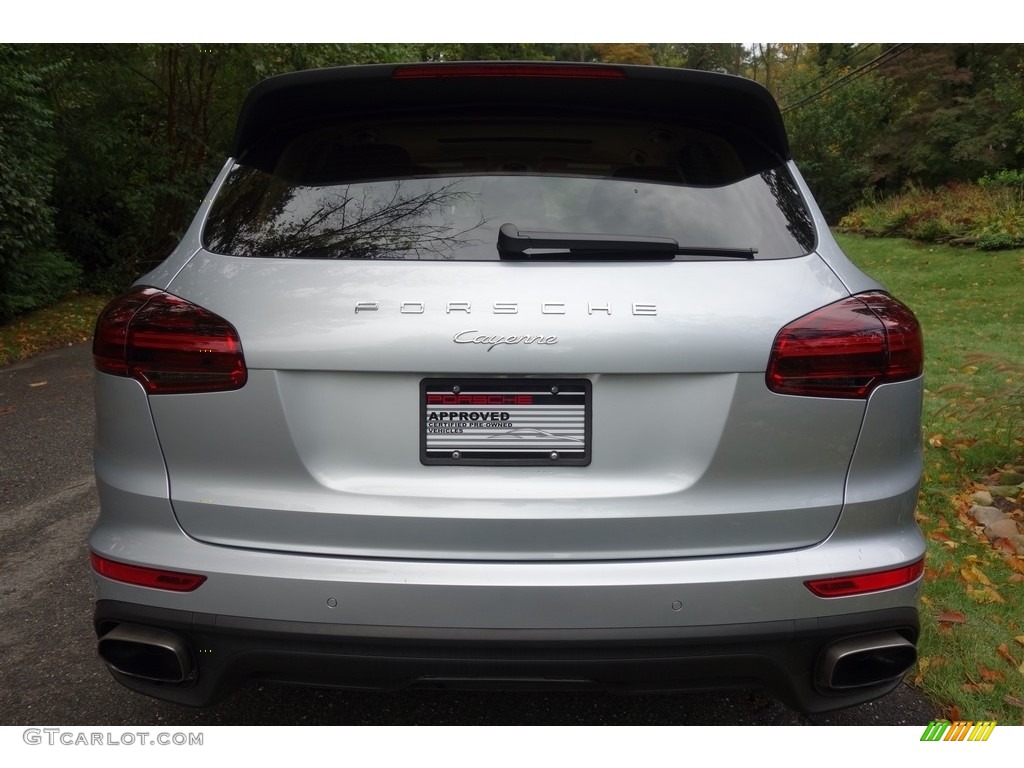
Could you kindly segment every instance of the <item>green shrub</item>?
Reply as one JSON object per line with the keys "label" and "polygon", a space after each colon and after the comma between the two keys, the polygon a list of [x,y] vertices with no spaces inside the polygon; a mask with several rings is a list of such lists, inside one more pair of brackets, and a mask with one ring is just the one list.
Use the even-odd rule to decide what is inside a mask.
{"label": "green shrub", "polygon": [[5,322],[16,316],[55,302],[78,284],[81,272],[77,265],[70,263],[62,254],[52,251],[36,252],[31,259],[18,259],[4,265],[0,282],[0,322]]}
{"label": "green shrub", "polygon": [[1004,169],[994,173],[985,175],[978,180],[978,184],[983,187],[1005,187],[1015,189],[1019,192],[1024,192],[1024,170],[1008,169]]}
{"label": "green shrub", "polygon": [[1024,246],[1024,238],[1006,233],[995,233],[979,237],[974,246],[979,250],[988,251],[1010,249]]}
{"label": "green shrub", "polygon": [[903,193],[881,200],[867,199],[841,219],[838,228],[843,232],[879,237],[899,236],[930,243],[948,242],[959,245],[971,245],[981,250],[994,250],[1024,246],[1024,187],[1017,186],[1024,178],[1024,171],[1003,171],[984,178],[975,184],[957,182],[932,190],[911,187]]}

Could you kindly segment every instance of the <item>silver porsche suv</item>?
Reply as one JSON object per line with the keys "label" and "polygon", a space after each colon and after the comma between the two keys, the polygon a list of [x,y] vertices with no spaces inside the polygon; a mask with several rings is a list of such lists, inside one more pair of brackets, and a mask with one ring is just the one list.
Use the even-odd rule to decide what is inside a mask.
{"label": "silver porsche suv", "polygon": [[98,651],[118,681],[138,692],[184,704],[208,705],[250,679],[355,688],[581,686],[630,691],[762,687],[799,711],[824,712],[891,692],[915,661],[924,542],[913,518],[921,467],[922,337],[914,314],[842,255],[793,162],[778,106],[759,84],[726,75],[646,67],[544,63],[366,65],[271,77],[250,92],[239,117],[231,155],[179,246],[165,262],[105,308],[96,327],[97,423],[95,462],[102,511],[90,538]]}

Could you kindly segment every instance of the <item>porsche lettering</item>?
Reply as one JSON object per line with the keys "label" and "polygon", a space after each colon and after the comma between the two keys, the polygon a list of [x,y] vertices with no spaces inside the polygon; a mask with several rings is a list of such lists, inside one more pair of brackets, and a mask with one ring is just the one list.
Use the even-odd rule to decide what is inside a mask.
{"label": "porsche lettering", "polygon": [[533,403],[533,395],[529,394],[462,394],[430,393],[427,397],[427,405],[529,405]]}
{"label": "porsche lettering", "polygon": [[[560,301],[545,301],[537,305],[529,305],[518,302],[495,302],[477,312],[497,315],[516,315],[535,307],[540,315],[562,315],[582,313],[589,315],[613,316],[615,307],[609,302],[590,302],[576,304]],[[354,303],[354,313],[389,311],[389,309],[403,315],[418,315],[427,314],[430,309],[427,302],[415,300],[405,301],[389,306],[384,302],[367,300]],[[467,301],[449,301],[436,304],[435,309],[449,315],[457,313],[469,315],[474,313],[474,303]],[[657,316],[658,311],[657,303],[630,302],[623,311],[633,316]]]}

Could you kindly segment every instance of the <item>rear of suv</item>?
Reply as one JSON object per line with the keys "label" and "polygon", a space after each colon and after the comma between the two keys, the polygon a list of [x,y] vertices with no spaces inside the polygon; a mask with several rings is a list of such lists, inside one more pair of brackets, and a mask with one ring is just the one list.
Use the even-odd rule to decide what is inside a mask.
{"label": "rear of suv", "polygon": [[250,92],[238,121],[232,154],[175,253],[104,310],[96,329],[98,521],[90,537],[99,653],[121,684],[180,704],[207,705],[249,679],[361,688],[420,686],[588,686],[635,691],[763,686],[795,709],[823,712],[891,692],[914,661],[924,543],[913,517],[921,466],[922,340],[914,314],[851,264],[835,244],[791,158],[779,110],[768,92],[749,80],[708,73],[632,66],[491,63],[369,66],[301,72],[268,79]]}

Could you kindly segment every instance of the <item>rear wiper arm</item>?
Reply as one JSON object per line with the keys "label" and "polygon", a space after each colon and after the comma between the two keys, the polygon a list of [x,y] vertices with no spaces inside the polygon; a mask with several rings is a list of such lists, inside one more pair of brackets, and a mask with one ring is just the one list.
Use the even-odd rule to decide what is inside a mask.
{"label": "rear wiper arm", "polygon": [[705,256],[753,259],[758,251],[754,248],[682,246],[674,238],[607,234],[592,234],[528,231],[520,231],[512,222],[500,226],[497,245],[500,258],[506,260],[670,260],[678,256]]}

